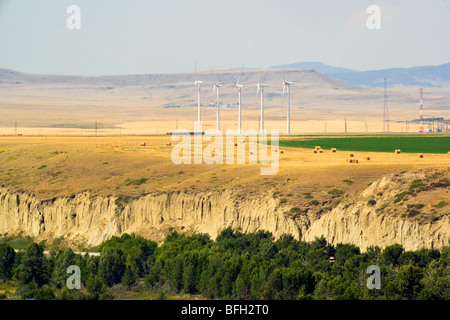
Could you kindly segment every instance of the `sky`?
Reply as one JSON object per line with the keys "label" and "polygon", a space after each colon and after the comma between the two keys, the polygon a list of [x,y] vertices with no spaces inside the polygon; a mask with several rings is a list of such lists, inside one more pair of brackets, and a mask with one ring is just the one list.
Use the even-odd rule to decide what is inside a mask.
{"label": "sky", "polygon": [[[266,0],[57,0],[0,0],[0,67],[31,73],[91,75],[163,73],[193,72],[195,60],[199,71],[239,68],[245,63],[246,67],[257,68],[297,62],[317,61],[334,66],[363,71],[396,67],[438,65],[450,62],[450,0]],[[69,29],[66,23],[70,16],[66,11],[71,4],[80,7],[80,29]],[[372,14],[365,12],[370,5],[377,5],[380,9],[380,29],[369,29],[366,22]]]}

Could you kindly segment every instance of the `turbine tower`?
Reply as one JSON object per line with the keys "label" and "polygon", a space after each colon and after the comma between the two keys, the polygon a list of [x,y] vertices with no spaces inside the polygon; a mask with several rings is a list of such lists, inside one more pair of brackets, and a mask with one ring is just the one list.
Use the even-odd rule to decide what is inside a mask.
{"label": "turbine tower", "polygon": [[216,92],[216,99],[217,117],[217,131],[220,131],[220,113],[219,109],[220,93],[220,89],[223,85],[216,82],[215,76],[213,72],[214,90],[215,94]]}
{"label": "turbine tower", "polygon": [[257,95],[260,91],[261,95],[261,111],[260,120],[261,118],[260,125],[260,134],[263,134],[264,132],[264,88],[267,87],[267,84],[265,84],[261,83],[261,68],[258,82],[257,87]]}
{"label": "turbine tower", "polygon": [[237,86],[236,87],[238,91],[238,108],[239,112],[238,119],[238,130],[239,134],[242,134],[242,124],[241,105],[241,92],[244,85],[243,85],[239,83],[242,73],[244,65],[243,65],[241,69],[241,71],[235,86]]}
{"label": "turbine tower", "polygon": [[198,119],[197,124],[201,125],[202,124],[201,119],[201,96],[200,91],[201,85],[203,82],[204,81],[199,81],[197,77],[197,73],[196,62],[195,65],[195,80],[194,85],[197,86],[198,90]]}
{"label": "turbine tower", "polygon": [[287,134],[290,134],[290,86],[295,82],[290,81],[286,81],[286,78],[284,70],[283,73],[283,99],[284,97],[285,92],[287,92]]}

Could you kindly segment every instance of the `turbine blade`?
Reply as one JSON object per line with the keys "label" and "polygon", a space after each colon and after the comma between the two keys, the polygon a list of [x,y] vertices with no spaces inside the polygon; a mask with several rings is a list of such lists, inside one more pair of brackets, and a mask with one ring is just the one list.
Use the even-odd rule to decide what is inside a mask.
{"label": "turbine blade", "polygon": [[194,64],[195,72],[195,82],[197,82],[198,81],[197,76],[197,72],[196,59]]}
{"label": "turbine blade", "polygon": [[216,84],[217,84],[215,77],[215,74],[213,70],[211,68],[211,72],[214,86]]}
{"label": "turbine blade", "polygon": [[240,80],[243,70],[245,63],[244,63],[241,69],[240,74],[237,81],[236,85],[239,85]]}

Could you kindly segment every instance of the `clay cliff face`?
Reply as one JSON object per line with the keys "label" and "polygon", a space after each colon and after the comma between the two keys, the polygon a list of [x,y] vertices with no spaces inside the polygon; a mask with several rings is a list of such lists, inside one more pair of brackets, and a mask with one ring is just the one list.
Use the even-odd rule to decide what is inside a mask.
{"label": "clay cliff face", "polygon": [[375,182],[356,196],[347,198],[335,208],[319,217],[304,215],[288,216],[289,208],[281,205],[278,200],[269,195],[243,197],[230,191],[194,194],[179,192],[148,194],[123,205],[116,197],[93,197],[86,193],[44,201],[27,194],[11,194],[5,189],[0,189],[0,233],[16,234],[20,232],[34,237],[38,240],[62,237],[70,245],[95,246],[115,235],[132,232],[160,242],[172,230],[187,232],[208,233],[214,239],[221,230],[229,226],[245,232],[264,230],[270,231],[276,238],[286,233],[291,234],[298,239],[309,241],[322,235],[331,243],[352,243],[364,250],[369,246],[376,245],[382,247],[395,243],[401,243],[407,251],[426,247],[438,248],[448,244],[450,237],[450,214],[444,215],[432,223],[404,218],[376,210],[376,206],[367,205],[368,199],[376,197],[379,203],[393,198],[400,187],[393,180],[393,176],[387,176]]}

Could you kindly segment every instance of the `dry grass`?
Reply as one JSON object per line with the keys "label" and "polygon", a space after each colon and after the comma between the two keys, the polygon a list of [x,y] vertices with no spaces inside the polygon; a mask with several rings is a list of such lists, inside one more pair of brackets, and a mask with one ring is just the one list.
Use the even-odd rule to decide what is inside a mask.
{"label": "dry grass", "polygon": [[[398,158],[390,153],[369,153],[371,161],[360,161],[358,166],[346,166],[347,153],[325,153],[319,158],[307,149],[290,148],[280,151],[280,171],[274,176],[260,176],[261,165],[184,165],[174,165],[171,160],[171,153],[173,146],[166,146],[168,136],[125,137],[0,137],[0,148],[7,151],[0,153],[0,184],[15,192],[24,191],[35,195],[42,199],[47,199],[59,196],[68,196],[85,191],[95,194],[135,197],[147,193],[184,190],[191,192],[218,192],[226,190],[234,190],[244,197],[249,194],[278,192],[282,194],[293,194],[287,200],[294,206],[301,206],[305,201],[302,193],[311,192],[318,201],[329,201],[329,196],[323,191],[334,187],[342,189],[349,193],[356,192],[371,182],[386,174],[414,168],[439,167],[447,168],[450,163],[447,155],[429,155],[418,163],[416,154],[405,154]],[[342,182],[350,177],[355,183],[351,185]]]}

